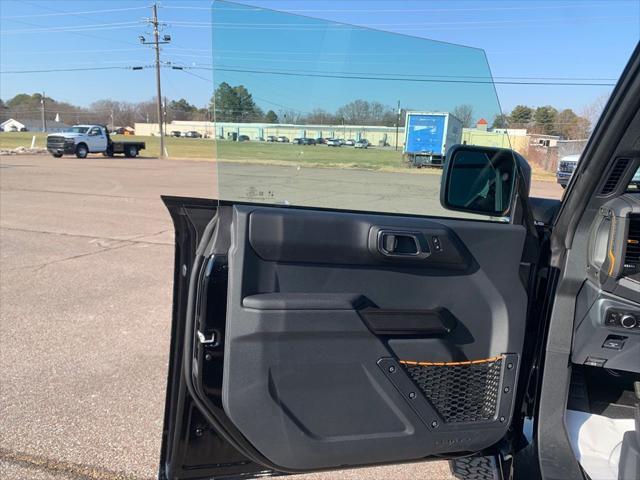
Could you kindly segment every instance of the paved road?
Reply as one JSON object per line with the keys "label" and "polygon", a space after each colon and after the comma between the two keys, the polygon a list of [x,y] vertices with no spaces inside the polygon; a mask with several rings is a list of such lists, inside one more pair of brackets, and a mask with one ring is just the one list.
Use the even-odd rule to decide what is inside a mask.
{"label": "paved road", "polygon": [[[0,479],[145,479],[155,477],[162,421],[170,320],[173,243],[172,225],[158,196],[164,194],[215,197],[216,166],[209,162],[107,159],[53,159],[47,156],[0,156]],[[358,205],[366,209],[376,202],[399,206],[393,192],[405,192],[418,203],[420,193],[436,187],[437,175],[405,175],[328,170],[311,173],[288,167],[222,165],[227,192],[258,199],[270,185],[275,195],[331,206]],[[313,480],[369,478],[449,478],[446,462],[310,475]],[[354,189],[350,197],[346,187],[350,182]]]}

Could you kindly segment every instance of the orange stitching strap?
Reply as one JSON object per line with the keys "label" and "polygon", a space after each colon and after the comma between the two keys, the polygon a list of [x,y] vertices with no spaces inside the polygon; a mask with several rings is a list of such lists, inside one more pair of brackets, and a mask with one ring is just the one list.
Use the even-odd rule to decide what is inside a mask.
{"label": "orange stitching strap", "polygon": [[503,358],[503,355],[498,355],[493,357],[485,359],[465,361],[451,362],[421,362],[415,361],[399,360],[399,363],[410,366],[455,366],[470,365],[486,363],[494,362],[498,360]]}

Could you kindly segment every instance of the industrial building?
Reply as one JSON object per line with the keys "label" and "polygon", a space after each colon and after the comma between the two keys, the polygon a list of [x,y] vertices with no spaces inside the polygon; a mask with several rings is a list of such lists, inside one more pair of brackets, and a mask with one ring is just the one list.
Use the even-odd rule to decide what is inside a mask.
{"label": "industrial building", "polygon": [[[383,145],[396,147],[396,127],[350,125],[306,125],[284,124],[254,123],[212,122],[200,121],[173,121],[166,125],[166,135],[175,130],[183,133],[190,131],[196,131],[205,137],[230,140],[245,134],[251,140],[265,139],[269,136],[286,136],[291,140],[295,138],[337,138],[358,140],[367,139],[372,145],[377,146]],[[135,130],[137,135],[159,135],[158,123],[135,123]],[[404,134],[404,128],[398,128],[398,146],[402,145]]]}

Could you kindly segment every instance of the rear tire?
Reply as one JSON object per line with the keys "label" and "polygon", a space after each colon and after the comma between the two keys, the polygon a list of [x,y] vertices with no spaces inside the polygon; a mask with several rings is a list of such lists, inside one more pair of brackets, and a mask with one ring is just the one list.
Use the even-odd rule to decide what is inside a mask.
{"label": "rear tire", "polygon": [[87,145],[83,143],[80,143],[76,148],[76,157],[82,159],[86,158],[89,152],[88,149]]}
{"label": "rear tire", "polygon": [[496,457],[492,456],[480,456],[478,457],[466,457],[450,460],[450,469],[452,474],[456,479],[463,480],[503,480],[498,467]]}
{"label": "rear tire", "polygon": [[55,158],[60,158],[64,155],[59,153],[58,153],[54,153],[51,155]]}
{"label": "rear tire", "polygon": [[132,145],[125,147],[125,156],[129,158],[135,158],[137,155],[138,151],[136,147]]}

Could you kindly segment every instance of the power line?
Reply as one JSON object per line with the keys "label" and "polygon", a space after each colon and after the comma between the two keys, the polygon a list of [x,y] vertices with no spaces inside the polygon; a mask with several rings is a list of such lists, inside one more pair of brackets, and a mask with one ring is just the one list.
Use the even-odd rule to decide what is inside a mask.
{"label": "power line", "polygon": [[108,53],[136,51],[140,51],[139,47],[135,48],[111,49],[96,49],[74,50],[53,50],[31,51],[23,52],[25,51],[11,51],[3,52],[3,55],[17,55],[21,56],[28,55],[48,55],[55,54],[78,53]]}
{"label": "power line", "polygon": [[[382,75],[386,76],[395,75],[400,75],[408,77],[450,78],[496,79],[527,80],[548,80],[587,81],[610,81],[615,82],[618,78],[610,78],[570,77],[550,77],[528,76],[478,76],[456,75],[411,74],[407,73],[400,74],[396,72],[392,73],[376,72],[322,72],[324,73],[347,74],[372,75]],[[287,60],[275,59],[253,58],[246,58],[231,56],[225,58],[236,60],[279,62],[280,61],[290,63],[307,63],[316,64],[320,63],[343,64],[345,62],[337,61],[332,61],[326,62],[314,60]],[[174,56],[197,57],[207,58],[209,56],[203,55],[185,55],[174,53],[170,54]],[[362,64],[389,65],[383,62],[367,63],[369,62],[356,62],[349,65]],[[213,66],[212,65],[198,65],[201,66]],[[214,70],[218,68],[213,65]],[[283,70],[287,72],[293,70]]]}
{"label": "power line", "polygon": [[140,70],[148,68],[151,68],[150,64],[145,66],[113,66],[97,67],[75,68],[51,69],[29,70],[20,70],[4,71],[0,71],[0,75],[5,74],[17,74],[40,73],[68,72],[83,71],[116,70],[114,69],[123,70]]}
{"label": "power line", "polygon": [[33,29],[24,29],[4,30],[0,32],[4,35],[19,34],[48,32],[56,33],[58,32],[62,33],[69,32],[67,33],[86,31],[109,30],[139,27],[140,23],[136,21],[134,22],[126,22],[108,23],[88,25],[71,26],[61,27],[41,27]]}
{"label": "power line", "polygon": [[172,67],[173,70],[179,70],[186,74],[190,75],[203,80],[209,83],[213,83],[212,79],[207,78],[186,70],[184,70],[184,67],[176,68],[174,68]]}
{"label": "power line", "polygon": [[[518,23],[533,23],[537,25],[544,22],[561,23],[565,23],[567,19],[561,18],[552,18],[541,21],[540,19],[504,20],[486,20],[456,21],[444,22],[440,21],[432,22],[404,23],[368,23],[365,25],[360,25],[340,23],[311,18],[306,22],[297,23],[287,22],[278,23],[256,22],[193,22],[195,21],[166,20],[173,25],[216,27],[222,26],[245,27],[253,28],[256,27],[285,27],[287,31],[292,26],[296,27],[315,28],[323,29],[330,28],[357,28],[380,27],[425,27],[451,25],[496,25]],[[612,16],[608,17],[576,17],[571,19],[572,21],[605,20],[619,20],[628,19],[628,16]]]}
{"label": "power line", "polygon": [[[144,65],[147,59],[132,59],[106,60],[102,60],[94,62],[77,62],[69,63],[61,62],[54,64],[39,63],[36,67],[43,69],[72,68],[78,68],[88,66],[88,67],[101,66],[118,66],[126,68],[130,66],[137,66]],[[8,70],[19,70],[30,65],[1,65]]]}
{"label": "power line", "polygon": [[[69,15],[84,19],[95,20],[89,17],[86,17],[80,14],[53,8],[47,5],[39,5],[25,0],[21,0],[21,3],[33,6],[39,9],[43,9],[58,13],[62,13],[66,15]],[[68,34],[89,38],[98,39],[103,41],[114,42],[130,45],[135,45],[134,43],[129,41],[118,39],[109,38],[93,34],[80,32],[67,32]],[[44,26],[20,20],[13,20],[14,22],[26,25],[43,28]]]}
{"label": "power line", "polygon": [[[561,5],[552,5],[542,6],[538,5],[525,7],[488,7],[466,8],[427,8],[385,9],[367,8],[366,13],[425,13],[448,12],[460,12],[511,11],[557,9],[563,9],[568,8],[575,9],[576,5],[589,6],[600,6],[599,2],[570,2],[572,3]],[[274,10],[257,6],[248,6],[244,8],[215,8],[225,12],[231,11],[254,12],[298,13],[362,13],[362,9],[283,9],[282,11]],[[211,11],[213,7],[173,6],[165,5],[161,8],[177,10],[192,10]],[[635,0],[627,0],[632,3]]]}
{"label": "power line", "polygon": [[125,8],[107,9],[74,12],[72,13],[68,12],[50,13],[40,14],[22,15],[2,17],[2,20],[25,18],[48,17],[74,15],[96,14],[101,13],[119,12],[126,11],[139,10],[146,9],[146,7],[129,7]]}
{"label": "power line", "polygon": [[[615,83],[577,82],[530,81],[478,80],[463,80],[428,78],[407,78],[376,76],[338,74],[306,73],[290,71],[256,70],[231,67],[216,67],[215,71],[219,71],[241,73],[249,73],[301,77],[326,78],[331,78],[361,80],[396,81],[434,83],[486,84],[525,85],[577,86],[615,86]],[[206,70],[215,70],[212,67],[183,67],[185,68]]]}
{"label": "power line", "polygon": [[[369,23],[365,25],[356,25],[350,24],[318,21],[305,23],[269,23],[257,22],[253,23],[225,22],[203,22],[169,21],[172,26],[178,28],[208,28],[228,30],[242,30],[246,29],[257,30],[304,31],[315,31],[319,32],[331,30],[338,31],[350,31],[369,30],[378,31],[383,27],[393,27],[393,31],[383,33],[420,31],[426,28],[430,31],[437,30],[484,29],[500,26],[505,27],[533,24],[539,25],[546,24],[566,24],[568,19],[560,18],[549,18],[544,20],[536,19],[510,20],[436,22],[407,24],[375,23]],[[605,20],[612,20],[619,24],[636,22],[627,16],[620,17],[579,17],[570,19],[586,22],[592,21],[596,24],[606,24]]]}

